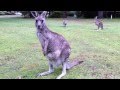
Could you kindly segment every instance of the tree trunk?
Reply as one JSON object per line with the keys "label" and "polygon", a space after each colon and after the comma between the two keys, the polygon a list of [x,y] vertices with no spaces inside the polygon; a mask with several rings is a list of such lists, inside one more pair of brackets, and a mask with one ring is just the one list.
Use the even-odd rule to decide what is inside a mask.
{"label": "tree trunk", "polygon": [[116,11],[114,11],[114,16],[116,19]]}
{"label": "tree trunk", "polygon": [[98,18],[103,18],[103,11],[98,11]]}
{"label": "tree trunk", "polygon": [[63,14],[63,18],[67,18],[67,11],[64,11]]}

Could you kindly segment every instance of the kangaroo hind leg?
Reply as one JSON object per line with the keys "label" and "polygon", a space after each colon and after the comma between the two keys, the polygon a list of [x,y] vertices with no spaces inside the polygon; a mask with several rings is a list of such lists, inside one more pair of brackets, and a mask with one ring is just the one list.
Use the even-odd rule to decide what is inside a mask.
{"label": "kangaroo hind leg", "polygon": [[62,73],[55,79],[60,79],[64,76],[66,75],[66,70],[67,64],[68,63],[64,62],[62,68]]}
{"label": "kangaroo hind leg", "polygon": [[38,73],[37,77],[42,76],[44,76],[50,74],[54,72],[53,64],[50,62],[49,63],[49,70],[45,72],[41,73]]}

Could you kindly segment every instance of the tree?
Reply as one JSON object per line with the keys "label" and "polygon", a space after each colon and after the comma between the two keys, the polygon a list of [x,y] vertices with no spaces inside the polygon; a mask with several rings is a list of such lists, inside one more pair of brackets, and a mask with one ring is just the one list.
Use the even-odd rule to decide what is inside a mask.
{"label": "tree", "polygon": [[63,11],[63,18],[67,18],[67,11]]}
{"label": "tree", "polygon": [[83,11],[84,17],[87,18],[93,18],[98,15],[98,12],[96,11]]}
{"label": "tree", "polygon": [[103,11],[98,11],[98,18],[103,18]]}
{"label": "tree", "polygon": [[83,17],[83,12],[81,11],[76,11],[76,14],[77,18],[82,17]]}
{"label": "tree", "polygon": [[49,17],[52,18],[61,18],[67,15],[65,13],[67,12],[63,13],[63,11],[50,11],[50,13]]}
{"label": "tree", "polygon": [[32,17],[31,13],[29,12],[31,11],[21,11],[21,12],[23,16],[23,17],[28,18]]}
{"label": "tree", "polygon": [[0,11],[0,15],[14,15],[16,11]]}

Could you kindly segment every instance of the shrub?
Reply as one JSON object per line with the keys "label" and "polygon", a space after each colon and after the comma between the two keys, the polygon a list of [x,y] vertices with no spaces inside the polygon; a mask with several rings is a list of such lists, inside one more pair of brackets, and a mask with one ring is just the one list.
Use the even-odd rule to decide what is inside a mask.
{"label": "shrub", "polygon": [[61,11],[56,11],[52,12],[49,16],[51,18],[59,18],[63,17],[63,12]]}

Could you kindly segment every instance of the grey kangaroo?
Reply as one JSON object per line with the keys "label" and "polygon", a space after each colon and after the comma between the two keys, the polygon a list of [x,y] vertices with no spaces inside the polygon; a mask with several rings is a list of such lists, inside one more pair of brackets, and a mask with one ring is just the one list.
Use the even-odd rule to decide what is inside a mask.
{"label": "grey kangaroo", "polygon": [[[84,61],[77,61],[77,60],[71,63],[70,63],[68,59],[70,55],[71,49],[69,44],[62,35],[56,34],[58,33],[53,32],[46,26],[45,19],[47,12],[48,11],[43,11],[42,14],[40,14],[35,11],[33,11],[37,14],[35,14],[32,12],[31,12],[32,14],[35,18],[35,25],[37,29],[37,36],[41,44],[42,48],[42,49],[44,56],[46,56],[49,62],[49,70],[45,72],[41,73],[40,73],[36,76],[39,76],[37,77],[47,75],[53,73],[54,71],[54,66],[57,66],[62,65],[62,73],[55,79],[60,79],[64,76],[66,75],[66,70],[68,70],[74,66],[79,64]],[[38,16],[35,16],[36,15]]]}
{"label": "grey kangaroo", "polygon": [[67,25],[67,21],[65,20],[63,20],[63,26],[66,27]]}
{"label": "grey kangaroo", "polygon": [[98,28],[99,31],[100,27],[102,31],[103,28],[103,22],[99,19],[98,19],[96,15],[95,20],[95,24]]}

